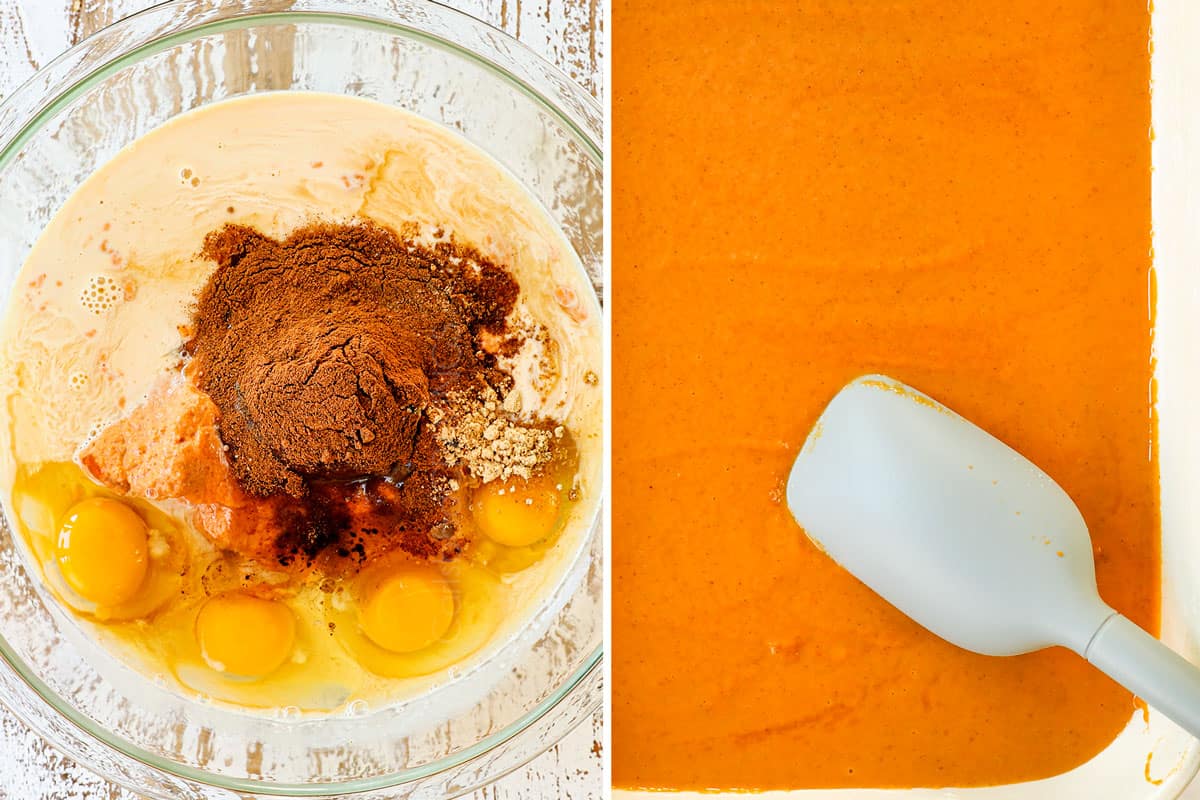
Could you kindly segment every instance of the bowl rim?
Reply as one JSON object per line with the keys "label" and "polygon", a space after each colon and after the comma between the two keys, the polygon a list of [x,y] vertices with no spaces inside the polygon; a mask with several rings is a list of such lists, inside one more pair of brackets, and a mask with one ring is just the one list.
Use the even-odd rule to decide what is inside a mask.
{"label": "bowl rim", "polygon": [[[50,706],[84,736],[95,740],[149,769],[213,788],[236,791],[259,797],[326,797],[351,795],[393,788],[407,782],[423,779],[455,768],[511,741],[541,720],[597,671],[603,660],[603,646],[595,648],[575,672],[534,708],[500,730],[464,749],[416,768],[374,777],[324,783],[288,783],[216,776],[204,770],[185,766],[154,755],[116,736],[89,727],[83,715],[68,704],[59,705],[47,698],[59,696],[35,675],[11,660],[7,644],[0,636],[0,659],[32,694],[32,698]],[[148,789],[95,770],[89,759],[12,708],[0,693],[0,703],[44,739],[103,778],[144,794]],[[531,751],[528,758],[490,777],[489,781],[497,780],[546,751],[554,744],[550,742],[537,751]],[[470,786],[455,797],[479,787]]]}
{"label": "bowl rim", "polygon": [[[334,24],[388,30],[439,48],[480,64],[498,75],[563,122],[596,161],[603,164],[603,149],[592,134],[584,130],[585,125],[558,106],[537,89],[505,67],[461,45],[408,24],[360,13],[297,9],[286,11],[269,11],[238,13],[154,37],[96,67],[41,104],[15,133],[6,137],[0,152],[0,170],[15,156],[20,148],[48,118],[72,102],[98,82],[144,57],[201,34],[226,32],[262,23],[285,22],[293,18],[320,19]],[[128,27],[149,16],[183,4],[186,0],[164,0],[123,18],[91,34],[41,67],[0,102],[0,122],[29,91],[34,91],[39,78],[54,71],[87,51],[99,36]],[[599,118],[603,115],[599,101],[558,68],[502,29],[437,0],[408,0],[431,7],[458,18],[461,23],[482,27],[508,40],[509,45],[535,59],[540,67],[573,90],[574,99]]]}
{"label": "bowl rim", "polygon": [[[510,70],[472,49],[401,20],[397,12],[373,5],[369,10],[380,14],[300,8],[283,11],[232,10],[215,19],[181,26],[138,42],[135,46],[110,56],[78,78],[67,77],[66,85],[43,100],[39,81],[85,56],[100,37],[134,27],[148,17],[185,6],[186,0],[165,0],[138,11],[96,31],[42,66],[0,102],[0,169],[4,168],[45,122],[107,77],[146,57],[202,35],[233,31],[259,24],[315,21],[387,32],[442,49],[480,65],[508,83],[560,121],[595,162],[604,165],[603,147],[597,140],[604,134],[551,100],[547,94]],[[17,681],[0,681],[0,703],[47,742],[100,776],[139,792],[149,791],[97,767],[94,760],[20,711],[7,692],[20,691],[21,701],[47,707],[72,725],[71,729],[151,771],[212,788],[265,797],[316,797],[343,796],[389,789],[455,769],[507,743],[533,727],[591,678],[602,680],[603,642],[588,653],[576,670],[537,705],[506,726],[471,745],[417,767],[377,776],[321,783],[289,783],[223,776],[160,757],[97,726],[39,678],[0,634],[0,662]],[[406,0],[430,8],[459,24],[498,35],[552,78],[599,124],[603,112],[600,102],[557,67],[500,28],[437,0]],[[602,503],[598,503],[574,561],[576,566],[589,559],[594,541],[600,534]],[[529,762],[555,744],[551,740],[487,779],[493,781]],[[5,116],[16,113],[16,132],[7,132]],[[19,104],[30,102],[32,93],[40,96],[31,109],[17,109]],[[599,698],[587,704],[592,712],[601,706]],[[347,0],[317,0],[330,6]],[[563,736],[580,722],[576,719],[563,732]]]}

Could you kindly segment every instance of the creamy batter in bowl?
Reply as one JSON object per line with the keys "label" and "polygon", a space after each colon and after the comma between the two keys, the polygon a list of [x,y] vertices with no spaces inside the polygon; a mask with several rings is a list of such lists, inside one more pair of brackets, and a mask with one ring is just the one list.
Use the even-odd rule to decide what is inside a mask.
{"label": "creamy batter in bowl", "polygon": [[[0,189],[14,200],[0,221],[9,247],[2,255],[8,289],[42,227],[83,180],[124,146],[178,113],[233,96],[276,89],[317,90],[371,97],[455,129],[501,164],[543,208],[592,278],[599,273],[602,217],[598,110],[578,88],[497,32],[447,10],[418,3],[403,4],[398,22],[373,18],[381,3],[301,3],[302,13],[237,16],[170,4],[120,24],[41,73],[0,109]],[[96,770],[139,789],[164,794],[213,792],[220,788],[271,794],[320,794],[409,789],[448,794],[472,788],[526,760],[556,740],[598,703],[599,589],[598,538],[583,520],[580,541],[565,564],[563,580],[531,611],[531,621],[489,658],[452,677],[450,689],[417,695],[380,710],[356,703],[320,719],[256,716],[182,697],[168,686],[155,686],[94,647],[24,568],[6,531],[3,567],[2,654],[13,669],[0,678],[4,701],[40,731]]]}

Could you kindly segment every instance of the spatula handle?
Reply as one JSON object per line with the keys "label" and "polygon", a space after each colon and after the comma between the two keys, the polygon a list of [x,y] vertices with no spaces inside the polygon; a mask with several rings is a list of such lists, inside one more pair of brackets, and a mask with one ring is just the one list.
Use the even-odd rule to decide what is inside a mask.
{"label": "spatula handle", "polygon": [[1194,735],[1200,737],[1200,670],[1122,615],[1114,614],[1100,627],[1087,648],[1085,655],[1088,661],[1163,714]]}

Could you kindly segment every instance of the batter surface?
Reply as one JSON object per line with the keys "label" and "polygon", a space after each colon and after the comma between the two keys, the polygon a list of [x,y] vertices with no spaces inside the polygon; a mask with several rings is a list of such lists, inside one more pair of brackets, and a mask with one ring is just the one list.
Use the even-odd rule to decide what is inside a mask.
{"label": "batter surface", "polygon": [[1047,777],[1077,766],[1105,747],[1136,712],[1135,699],[1075,656],[1059,649],[1006,660],[973,655],[938,640],[882,601],[810,545],[783,505],[783,487],[791,462],[823,406],[847,380],[879,371],[919,387],[989,430],[1047,470],[1077,502],[1092,531],[1101,595],[1138,624],[1157,630],[1159,583],[1158,481],[1151,362],[1149,15],[1144,4],[1098,4],[1084,0],[956,5],[937,2],[776,4],[669,0],[651,5],[618,0],[615,5],[614,120],[614,782],[621,787],[757,789],[854,786],[899,787],[999,784]]}

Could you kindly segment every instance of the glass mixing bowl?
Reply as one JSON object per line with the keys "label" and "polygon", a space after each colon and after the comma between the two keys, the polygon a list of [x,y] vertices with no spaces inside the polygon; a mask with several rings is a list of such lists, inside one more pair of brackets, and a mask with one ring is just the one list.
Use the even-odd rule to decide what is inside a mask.
{"label": "glass mixing bowl", "polygon": [[[603,236],[601,112],[594,100],[568,78],[503,33],[454,10],[419,0],[236,0],[222,3],[178,2],[157,6],[102,30],[39,72],[0,106],[0,267],[4,308],[20,267],[43,227],[80,183],[121,148],[176,114],[233,96],[276,90],[313,90],[356,95],[399,106],[458,131],[509,169],[561,227],[597,288],[601,272]],[[318,719],[257,718],[180,697],[81,648],[76,627],[27,570],[7,524],[0,532],[0,702],[71,757],[117,783],[153,796],[209,798],[273,796],[452,797],[486,784],[544,751],[598,708],[601,698],[602,593],[598,520],[594,522],[566,577],[521,633],[484,664],[455,677],[450,689],[372,713]]]}

